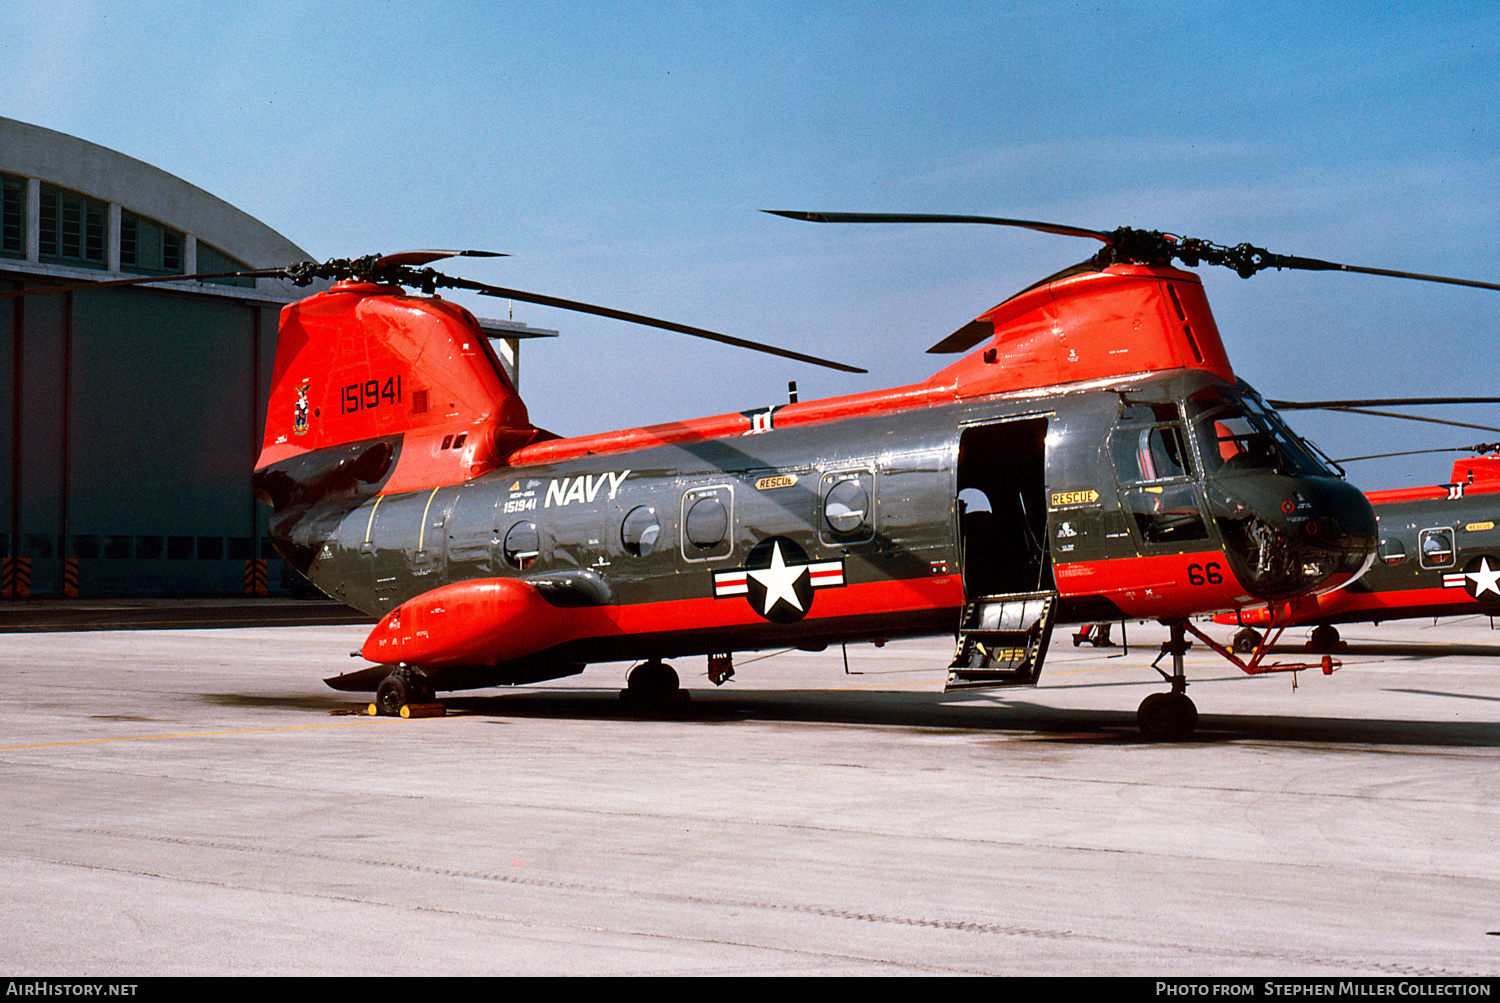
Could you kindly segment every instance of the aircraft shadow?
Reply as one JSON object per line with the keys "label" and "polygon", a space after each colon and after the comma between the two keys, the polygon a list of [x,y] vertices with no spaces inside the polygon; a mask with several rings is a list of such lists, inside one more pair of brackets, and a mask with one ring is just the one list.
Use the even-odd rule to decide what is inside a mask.
{"label": "aircraft shadow", "polygon": [[[1347,642],[1345,646],[1334,657],[1399,657],[1409,659],[1431,659],[1447,657],[1470,657],[1477,658],[1500,657],[1500,636],[1495,645],[1447,644],[1428,642]],[[1310,651],[1303,644],[1273,646],[1268,654],[1284,656],[1297,656],[1309,659],[1320,658],[1322,653]]]}
{"label": "aircraft shadow", "polygon": [[[722,693],[693,692],[692,700],[664,705],[644,705],[622,702],[616,690],[514,692],[501,695],[454,695],[442,699],[450,712],[484,717],[616,721],[664,721],[723,726],[745,723],[807,723],[993,733],[997,736],[1075,744],[1143,744],[1133,708],[1117,710],[1059,709],[1020,699],[975,704],[972,694],[949,695],[894,692],[739,691]],[[1462,722],[1427,720],[1355,719],[1203,713],[1190,744],[1233,742],[1313,743],[1332,746],[1369,745],[1445,748],[1500,748],[1500,722]]]}

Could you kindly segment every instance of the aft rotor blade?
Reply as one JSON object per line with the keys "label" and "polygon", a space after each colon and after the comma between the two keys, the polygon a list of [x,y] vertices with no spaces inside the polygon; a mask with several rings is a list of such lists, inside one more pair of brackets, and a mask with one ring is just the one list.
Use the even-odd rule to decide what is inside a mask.
{"label": "aft rotor blade", "polygon": [[838,212],[830,213],[797,211],[763,210],[768,213],[798,220],[825,223],[937,223],[983,224],[1024,228],[1056,235],[1086,237],[1099,240],[1107,244],[1114,243],[1113,234],[1064,224],[973,215],[886,213],[856,213]]}
{"label": "aft rotor blade", "polygon": [[377,260],[375,267],[379,268],[394,265],[420,266],[435,261],[453,257],[481,257],[488,258],[510,256],[504,253],[469,249],[471,250],[414,250],[383,256]]}
{"label": "aft rotor blade", "polygon": [[125,279],[80,282],[63,285],[51,285],[29,286],[21,289],[0,291],[0,299],[14,298],[38,294],[55,294],[83,290],[159,283],[177,281],[200,281],[219,278],[252,277],[284,278],[284,268],[245,270],[232,272],[198,273],[183,275],[153,276]]}
{"label": "aft rotor blade", "polygon": [[586,303],[464,280],[450,279],[447,284],[455,288],[467,289],[483,295],[510,299],[613,319],[671,331],[845,372],[863,374],[868,370],[798,352],[682,324]]}

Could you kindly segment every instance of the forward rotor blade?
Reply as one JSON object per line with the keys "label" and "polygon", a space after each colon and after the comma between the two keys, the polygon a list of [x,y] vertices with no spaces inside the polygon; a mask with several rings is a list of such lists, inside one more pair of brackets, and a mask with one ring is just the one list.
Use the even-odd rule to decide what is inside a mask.
{"label": "forward rotor blade", "polygon": [[1327,409],[1346,413],[1395,418],[1413,421],[1495,432],[1500,432],[1500,428],[1475,424],[1396,413],[1355,407],[1340,407]]}
{"label": "forward rotor blade", "polygon": [[1433,449],[1411,450],[1382,454],[1376,454],[1339,459],[1334,461],[1340,464],[1380,458],[1389,458],[1413,455],[1456,452],[1486,453],[1500,450],[1500,443],[1483,443],[1464,447],[1452,447]]}
{"label": "forward rotor blade", "polygon": [[1392,277],[1494,290],[1500,290],[1500,284],[1452,277],[1351,265],[1296,256],[1270,255],[1263,267],[1321,271],[1328,270]]}
{"label": "forward rotor blade", "polygon": [[763,210],[772,214],[805,221],[840,223],[978,223],[1024,228],[1052,234],[1098,239],[1108,246],[1094,258],[1099,266],[1126,262],[1165,266],[1176,260],[1191,268],[1203,263],[1229,267],[1246,279],[1266,268],[1350,272],[1496,290],[1500,290],[1500,283],[1346,264],[1293,255],[1280,255],[1244,242],[1231,247],[1196,238],[1187,238],[1164,232],[1123,227],[1107,231],[1044,222],[972,215],[922,214],[833,213]]}
{"label": "forward rotor blade", "polygon": [[827,213],[795,211],[763,210],[768,213],[798,220],[825,223],[951,223],[984,224],[1024,228],[1058,235],[1094,238],[1108,244],[1114,243],[1114,235],[1108,232],[1045,222],[972,215],[931,214]]}
{"label": "forward rotor blade", "polygon": [[798,352],[690,326],[637,314],[570,300],[464,280],[448,279],[450,287],[467,289],[483,295],[510,299],[613,319],[671,331],[845,372],[863,374],[868,370]]}
{"label": "forward rotor blade", "polygon": [[1500,404],[1500,397],[1420,397],[1416,398],[1395,398],[1312,401],[1296,401],[1266,400],[1269,405],[1279,411],[1285,410],[1325,409],[1338,410],[1371,407],[1469,404]]}

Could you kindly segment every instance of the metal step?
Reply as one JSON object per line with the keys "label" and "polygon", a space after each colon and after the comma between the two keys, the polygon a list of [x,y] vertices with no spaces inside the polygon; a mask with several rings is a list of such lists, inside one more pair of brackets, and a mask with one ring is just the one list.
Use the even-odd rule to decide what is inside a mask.
{"label": "metal step", "polygon": [[1058,595],[1055,591],[991,596],[973,599],[966,603],[959,630],[957,650],[944,692],[966,689],[1035,685],[1039,677],[1052,630]]}

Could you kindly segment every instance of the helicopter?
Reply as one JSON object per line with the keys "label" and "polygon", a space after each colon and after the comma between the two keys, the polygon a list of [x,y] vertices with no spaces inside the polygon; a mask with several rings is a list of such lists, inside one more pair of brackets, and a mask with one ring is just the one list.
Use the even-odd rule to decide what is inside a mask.
{"label": "helicopter", "polygon": [[[1336,624],[1476,614],[1500,615],[1500,450],[1500,443],[1482,443],[1459,449],[1431,450],[1438,452],[1464,451],[1479,454],[1455,460],[1446,484],[1367,492],[1381,530],[1376,561],[1367,574],[1341,591],[1307,597],[1275,623],[1280,629],[1312,626],[1307,648],[1315,652],[1337,652],[1344,647]],[[1217,614],[1215,622],[1240,626],[1230,643],[1234,651],[1248,653],[1263,645],[1263,630],[1273,622],[1270,609],[1260,608]],[[1362,404],[1497,403],[1495,398],[1449,398],[1445,399],[1331,402],[1339,410],[1355,410]],[[1277,402],[1278,406],[1309,406],[1290,402]],[[1355,457],[1342,462],[1375,457]]]}
{"label": "helicopter", "polygon": [[[325,680],[337,690],[375,692],[375,709],[392,714],[433,701],[438,692],[560,679],[596,662],[633,661],[622,696],[664,701],[680,691],[670,659],[706,654],[714,683],[732,677],[734,652],[957,634],[947,689],[1036,684],[1054,624],[1156,618],[1171,627],[1169,689],[1146,697],[1136,718],[1149,738],[1184,738],[1197,726],[1183,663],[1191,616],[1264,607],[1275,621],[1298,601],[1355,583],[1376,557],[1376,521],[1369,502],[1232,370],[1199,277],[1173,265],[1225,264],[1247,278],[1266,268],[1334,269],[1500,289],[1494,284],[1352,266],[1122,227],[1110,232],[992,216],[775,212],[782,217],[832,223],[989,223],[1100,241],[1100,252],[1007,298],[928,350],[961,356],[924,382],[821,400],[787,402],[677,423],[563,438],[536,427],[469,311],[434,294],[447,287],[606,316],[858,373],[857,367],[653,318],[443,275],[424,264],[487,252],[424,251],[239,273],[334,285],[283,309],[255,492],[272,507],[270,536],[281,555],[325,593],[379,619],[358,653],[373,665]],[[1262,644],[1245,671],[1297,671],[1309,665],[1264,664]]]}

